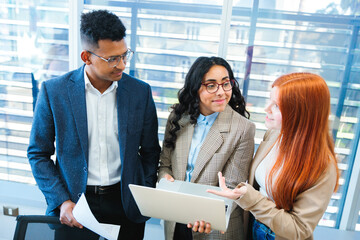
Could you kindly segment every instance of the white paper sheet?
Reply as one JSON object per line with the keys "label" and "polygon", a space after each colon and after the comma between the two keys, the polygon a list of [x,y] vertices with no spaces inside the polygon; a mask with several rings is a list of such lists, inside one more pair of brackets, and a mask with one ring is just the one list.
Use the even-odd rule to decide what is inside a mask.
{"label": "white paper sheet", "polygon": [[83,193],[73,210],[73,215],[76,220],[85,227],[105,238],[109,240],[117,240],[118,235],[119,233],[120,227],[119,225],[103,224],[98,222],[92,213],[88,205],[86,198],[84,194]]}

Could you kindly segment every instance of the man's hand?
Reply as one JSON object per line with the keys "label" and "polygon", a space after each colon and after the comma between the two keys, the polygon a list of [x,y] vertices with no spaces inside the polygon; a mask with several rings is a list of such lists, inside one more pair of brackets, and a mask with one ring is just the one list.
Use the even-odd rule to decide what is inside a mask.
{"label": "man's hand", "polygon": [[67,200],[60,205],[60,222],[71,227],[77,227],[82,229],[84,227],[79,223],[77,222],[72,213],[73,209],[74,208],[76,204],[70,200]]}

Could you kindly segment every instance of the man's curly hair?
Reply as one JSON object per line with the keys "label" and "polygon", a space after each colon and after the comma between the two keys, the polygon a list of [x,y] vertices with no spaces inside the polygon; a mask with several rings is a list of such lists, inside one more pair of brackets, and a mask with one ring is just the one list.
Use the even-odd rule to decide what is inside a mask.
{"label": "man's curly hair", "polygon": [[115,14],[110,12],[106,10],[95,10],[90,12],[81,14],[81,23],[80,30],[81,40],[84,48],[98,48],[98,41],[101,40],[109,39],[113,41],[121,41],[126,35],[125,31],[127,30],[119,18]]}

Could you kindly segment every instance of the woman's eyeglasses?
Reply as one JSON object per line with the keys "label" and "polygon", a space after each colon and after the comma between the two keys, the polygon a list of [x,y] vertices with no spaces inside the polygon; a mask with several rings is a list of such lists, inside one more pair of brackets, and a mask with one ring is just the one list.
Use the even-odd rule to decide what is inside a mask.
{"label": "woman's eyeglasses", "polygon": [[230,91],[232,88],[234,84],[234,80],[230,80],[226,81],[221,84],[216,83],[216,82],[207,83],[205,84],[203,83],[201,84],[205,86],[208,93],[216,93],[221,85],[224,91]]}

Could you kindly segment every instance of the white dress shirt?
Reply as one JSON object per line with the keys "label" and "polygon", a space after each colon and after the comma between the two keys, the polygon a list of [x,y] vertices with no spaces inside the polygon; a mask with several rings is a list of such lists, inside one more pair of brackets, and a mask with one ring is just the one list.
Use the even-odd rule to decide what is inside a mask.
{"label": "white dress shirt", "polygon": [[107,186],[120,182],[120,174],[121,166],[118,133],[118,120],[117,113],[116,90],[118,85],[117,82],[113,82],[111,86],[102,94],[92,85],[87,75],[84,69],[85,89],[87,116],[89,152],[88,167],[88,180],[87,185],[96,185]]}

